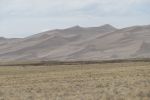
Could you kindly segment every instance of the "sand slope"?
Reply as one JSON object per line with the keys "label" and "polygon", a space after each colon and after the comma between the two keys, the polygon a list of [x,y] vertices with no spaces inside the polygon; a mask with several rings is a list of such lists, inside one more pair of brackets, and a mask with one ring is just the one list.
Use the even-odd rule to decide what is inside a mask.
{"label": "sand slope", "polygon": [[10,39],[6,41],[6,40],[2,38],[2,40],[0,37],[0,60],[3,61],[11,61],[18,60],[22,61],[31,60],[94,60],[115,59],[120,59],[142,57],[150,57],[150,25],[129,27],[121,29],[117,29],[112,26],[107,24],[99,27],[92,27],[84,28],[79,26],[75,26],[70,28],[64,29],[60,29],[48,31],[30,36],[25,38],[19,39]]}

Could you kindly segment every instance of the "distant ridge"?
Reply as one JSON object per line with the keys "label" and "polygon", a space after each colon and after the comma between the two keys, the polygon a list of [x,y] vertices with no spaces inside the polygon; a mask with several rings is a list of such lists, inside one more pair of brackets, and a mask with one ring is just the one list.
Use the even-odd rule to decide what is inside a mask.
{"label": "distant ridge", "polygon": [[105,25],[97,27],[88,27],[74,26],[69,28],[52,30],[33,35],[25,38],[15,39],[9,39],[1,37],[0,38],[0,61],[2,62],[23,61],[76,61],[105,60],[120,59],[141,58],[150,58],[150,25],[138,26],[134,26],[121,29],[118,29],[108,24],[105,24]]}

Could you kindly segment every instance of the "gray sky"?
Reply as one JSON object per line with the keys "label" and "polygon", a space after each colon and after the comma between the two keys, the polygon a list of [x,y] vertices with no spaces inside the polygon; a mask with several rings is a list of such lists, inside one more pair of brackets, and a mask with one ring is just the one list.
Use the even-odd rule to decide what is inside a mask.
{"label": "gray sky", "polygon": [[109,24],[113,25],[117,27],[123,27],[135,25],[143,25],[150,24],[150,0],[0,0],[0,36],[9,37],[23,37],[28,36],[32,34],[38,33],[46,30],[58,28],[63,28],[70,27],[75,25],[79,25],[84,27],[93,26],[99,26],[105,24]]}

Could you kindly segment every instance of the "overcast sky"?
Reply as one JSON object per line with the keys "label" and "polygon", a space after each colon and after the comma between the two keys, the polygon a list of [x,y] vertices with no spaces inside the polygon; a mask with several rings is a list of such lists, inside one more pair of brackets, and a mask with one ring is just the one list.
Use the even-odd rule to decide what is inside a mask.
{"label": "overcast sky", "polygon": [[75,25],[79,25],[84,27],[91,26],[99,26],[105,24],[110,24],[117,27],[123,27],[135,25],[145,25],[150,24],[150,0],[0,0],[0,36],[9,37],[23,37],[28,36],[32,34],[38,33],[46,30],[58,28],[63,28],[70,27]]}

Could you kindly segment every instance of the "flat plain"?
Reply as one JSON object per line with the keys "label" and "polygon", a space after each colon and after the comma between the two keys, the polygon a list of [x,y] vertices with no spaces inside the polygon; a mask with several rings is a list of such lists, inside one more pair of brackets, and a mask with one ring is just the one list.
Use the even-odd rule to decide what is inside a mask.
{"label": "flat plain", "polygon": [[123,62],[121,63],[116,63],[94,64],[89,64],[67,65],[59,65],[39,66],[0,66],[0,100],[150,100],[150,62]]}

